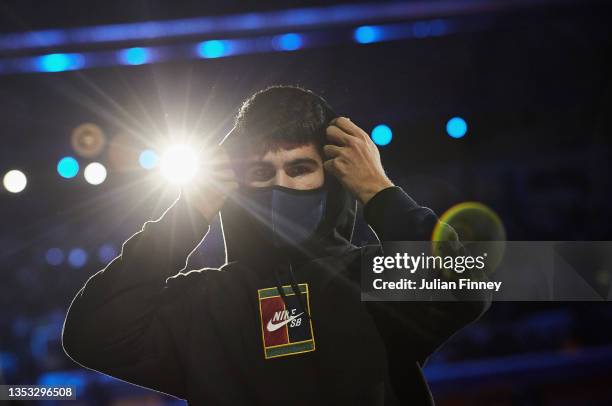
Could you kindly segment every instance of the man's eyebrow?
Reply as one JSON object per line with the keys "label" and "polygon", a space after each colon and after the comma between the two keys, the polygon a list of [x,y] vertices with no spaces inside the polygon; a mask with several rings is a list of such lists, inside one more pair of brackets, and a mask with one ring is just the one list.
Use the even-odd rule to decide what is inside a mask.
{"label": "man's eyebrow", "polygon": [[290,166],[294,165],[307,164],[318,165],[318,161],[314,159],[310,158],[297,158],[295,159],[290,161],[286,163],[285,162],[285,166]]}

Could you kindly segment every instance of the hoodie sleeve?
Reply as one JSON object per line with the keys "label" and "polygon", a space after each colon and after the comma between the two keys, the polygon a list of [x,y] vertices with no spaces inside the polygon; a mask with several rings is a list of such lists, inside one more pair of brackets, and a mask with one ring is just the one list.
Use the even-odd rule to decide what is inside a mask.
{"label": "hoodie sleeve", "polygon": [[167,301],[166,279],[178,273],[185,265],[187,256],[197,245],[209,230],[209,225],[202,215],[196,214],[180,196],[158,220],[146,222],[140,231],[123,243],[122,253],[104,268],[90,277],[76,295],[69,308],[62,331],[62,344],[65,352],[79,364],[129,382],[181,398],[185,398],[185,383],[178,345],[187,333],[189,311],[184,300],[173,299]]}
{"label": "hoodie sleeve", "polygon": [[[490,307],[490,296],[482,296],[450,302],[432,301],[372,302],[371,308],[380,330],[385,335],[391,337],[406,337],[421,363],[443,343],[461,328],[480,317]],[[398,241],[430,241],[434,227],[438,224],[438,218],[431,209],[418,205],[401,187],[393,186],[380,191],[364,206],[364,217],[384,247],[385,242]],[[465,255],[465,249],[459,241],[457,234],[448,224],[440,223],[441,227],[447,227],[452,239],[446,247],[451,250],[450,255]]]}

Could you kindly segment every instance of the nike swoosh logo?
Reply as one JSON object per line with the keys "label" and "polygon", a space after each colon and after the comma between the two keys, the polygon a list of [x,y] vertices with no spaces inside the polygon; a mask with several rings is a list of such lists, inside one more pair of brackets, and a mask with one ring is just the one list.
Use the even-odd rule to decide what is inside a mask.
{"label": "nike swoosh logo", "polygon": [[289,323],[293,320],[299,317],[303,314],[303,312],[296,315],[289,317],[288,319],[276,324],[274,324],[270,319],[267,325],[267,329],[269,332],[273,332],[277,330],[285,325]]}

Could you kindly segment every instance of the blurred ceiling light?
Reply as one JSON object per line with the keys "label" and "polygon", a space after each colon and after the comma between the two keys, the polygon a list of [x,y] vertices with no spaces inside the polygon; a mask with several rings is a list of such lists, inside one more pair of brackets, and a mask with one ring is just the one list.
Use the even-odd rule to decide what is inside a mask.
{"label": "blurred ceiling light", "polygon": [[14,193],[18,193],[24,190],[27,184],[27,179],[26,175],[22,172],[18,170],[10,170],[4,175],[3,180],[3,184],[7,191]]}
{"label": "blurred ceiling light", "polygon": [[450,137],[458,139],[464,137],[466,134],[468,129],[467,122],[462,118],[457,116],[452,118],[447,122],[446,127],[447,133]]}
{"label": "blurred ceiling light", "polygon": [[197,46],[197,54],[202,58],[217,58],[229,55],[231,52],[231,43],[227,40],[209,40],[201,42]]}
{"label": "blurred ceiling light", "polygon": [[375,144],[381,146],[386,146],[391,142],[393,135],[391,128],[385,124],[380,124],[373,128],[371,133],[371,137]]}
{"label": "blurred ceiling light", "polygon": [[161,172],[165,179],[172,183],[179,184],[183,184],[187,183],[193,179],[198,169],[198,157],[194,149],[187,145],[183,144],[178,144],[169,147],[163,155],[161,162]]}
{"label": "blurred ceiling light", "polygon": [[71,140],[72,147],[78,155],[87,158],[93,158],[101,153],[106,143],[106,138],[100,127],[92,123],[83,123],[75,128],[72,133]]}
{"label": "blurred ceiling light", "polygon": [[85,180],[89,183],[93,185],[98,185],[104,182],[107,176],[107,171],[103,164],[97,162],[93,162],[85,167],[84,174]]}
{"label": "blurred ceiling light", "polygon": [[46,262],[50,265],[56,266],[61,264],[64,260],[64,255],[63,251],[59,248],[51,248],[46,252],[45,256]]}
{"label": "blurred ceiling light", "polygon": [[273,37],[272,42],[274,49],[282,51],[292,51],[300,49],[303,45],[303,41],[302,36],[296,33],[288,33]]}
{"label": "blurred ceiling light", "polygon": [[132,48],[124,49],[119,52],[119,59],[122,64],[133,65],[139,65],[147,63],[151,61],[151,51],[147,48],[137,47]]}
{"label": "blurred ceiling light", "polygon": [[79,170],[79,165],[77,160],[73,157],[67,156],[60,159],[57,165],[57,170],[60,176],[64,178],[68,179],[72,178],[76,176]]}
{"label": "blurred ceiling light", "polygon": [[83,55],[79,54],[68,54],[59,53],[55,54],[50,54],[37,57],[35,65],[36,65],[36,70],[43,72],[57,72],[80,69],[85,66],[85,59]]}
{"label": "blurred ceiling light", "polygon": [[88,259],[87,253],[83,248],[78,247],[70,250],[68,256],[68,262],[72,268],[79,268],[85,265]]}
{"label": "blurred ceiling light", "polygon": [[367,44],[377,42],[381,40],[382,36],[382,31],[380,26],[360,26],[354,30],[353,34],[355,41],[361,44]]}
{"label": "blurred ceiling light", "polygon": [[100,261],[101,262],[105,264],[109,262],[115,258],[118,254],[116,249],[113,245],[109,243],[105,243],[99,248],[98,253],[98,257]]}

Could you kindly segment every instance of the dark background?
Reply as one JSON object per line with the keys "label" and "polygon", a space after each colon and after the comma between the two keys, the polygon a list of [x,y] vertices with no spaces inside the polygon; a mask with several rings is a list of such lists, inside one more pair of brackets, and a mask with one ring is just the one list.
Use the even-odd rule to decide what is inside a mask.
{"label": "dark background", "polygon": [[[120,134],[134,151],[154,146],[167,135],[183,132],[218,141],[228,129],[242,99],[271,84],[299,84],[323,95],[341,115],[345,115],[368,131],[381,122],[393,129],[393,141],[380,149],[388,175],[421,203],[441,213],[461,201],[479,201],[491,207],[503,220],[509,240],[611,240],[610,122],[610,7],[604,2],[537,2],[517,9],[440,16],[458,28],[447,34],[361,45],[351,41],[352,25],[322,30],[322,46],[290,52],[273,52],[214,59],[179,59],[163,63],[138,66],[113,66],[55,73],[15,73],[0,75],[0,173],[17,167],[28,174],[28,189],[17,195],[0,190],[0,380],[11,384],[74,383],[83,389],[79,404],[112,404],[122,399],[139,403],[171,400],[79,367],[63,354],[59,340],[63,318],[72,297],[90,275],[105,266],[96,253],[101,245],[110,244],[115,249],[145,221],[157,215],[171,202],[172,193],[158,189],[156,176],[136,165],[128,171],[112,165],[110,147]],[[484,318],[459,333],[431,358],[425,370],[438,405],[488,404],[513,405],[610,404],[612,397],[612,307],[607,303],[495,303]],[[120,2],[32,1],[0,1],[0,33],[102,24],[167,19],[328,5],[332,2],[262,1],[191,2],[149,1]],[[105,133],[110,146],[96,159],[109,167],[108,179],[101,186],[89,186],[80,176],[70,180],[60,178],[55,169],[59,157],[74,154],[70,144],[71,129],[84,122],[97,123]],[[84,267],[47,265],[44,255],[51,246],[67,251],[80,246],[90,255]],[[191,266],[221,265],[223,256],[217,226],[193,259]],[[455,115],[465,118],[469,127],[466,137],[453,140],[445,132],[446,121]],[[19,50],[0,51],[0,59],[56,52]],[[361,221],[354,242],[363,243],[373,238]],[[77,50],[97,50],[86,44]]]}

